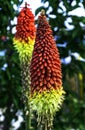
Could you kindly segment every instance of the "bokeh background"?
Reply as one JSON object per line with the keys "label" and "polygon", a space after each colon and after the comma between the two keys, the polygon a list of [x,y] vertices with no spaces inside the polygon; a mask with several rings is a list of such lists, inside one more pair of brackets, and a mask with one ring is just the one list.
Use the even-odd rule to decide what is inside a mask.
{"label": "bokeh background", "polygon": [[[40,3],[41,1],[41,6],[37,8],[38,2],[38,0],[34,0],[36,1],[35,8],[36,6],[35,15],[35,23],[37,26],[37,17],[42,8],[43,9],[44,9],[46,13],[47,19],[48,19],[51,26],[56,43],[57,48],[58,47],[62,64],[63,85],[64,89],[66,92],[66,98],[62,107],[60,111],[56,113],[54,120],[54,130],[85,130],[85,0],[63,0],[65,1],[59,0],[39,0]],[[19,60],[18,55],[13,46],[13,38],[15,33],[16,19],[19,13],[20,7],[21,9],[24,5],[22,7],[23,0],[0,0],[0,130],[22,130],[25,128],[24,113],[23,115],[24,106],[22,100],[22,96],[21,89],[22,91],[20,72],[20,64]],[[31,3],[31,0],[29,0],[28,3]],[[74,14],[71,12],[75,10]],[[81,14],[80,10],[83,10]],[[36,130],[36,126],[34,122],[35,128]]]}

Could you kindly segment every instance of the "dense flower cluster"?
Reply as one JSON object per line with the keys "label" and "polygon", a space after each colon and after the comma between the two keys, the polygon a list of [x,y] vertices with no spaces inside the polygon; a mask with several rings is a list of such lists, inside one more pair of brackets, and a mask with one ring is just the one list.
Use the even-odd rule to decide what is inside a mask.
{"label": "dense flower cluster", "polygon": [[34,49],[33,55],[31,63],[31,70],[30,68],[31,76],[31,90],[33,94],[34,92],[35,91],[40,92],[52,89],[58,89],[61,85],[62,87],[62,80],[61,65],[59,55],[59,53],[55,43],[54,39],[52,35],[52,31],[51,31],[49,23],[46,21],[46,17],[44,15],[40,15],[39,18],[39,22],[37,30],[36,39]]}
{"label": "dense flower cluster", "polygon": [[46,119],[48,121],[46,122],[51,121],[52,118],[53,120],[53,116],[57,110],[58,111],[61,107],[62,103],[64,99],[64,95],[65,93],[62,86],[62,79],[61,64],[58,49],[56,46],[56,44],[52,35],[52,31],[50,26],[43,11],[42,11],[40,15],[38,20],[38,24],[34,49],[30,66],[31,82],[31,95],[30,102],[32,106],[33,110],[36,110],[38,115],[39,119],[38,123],[43,124],[42,118]]}
{"label": "dense flower cluster", "polygon": [[17,38],[15,39],[20,39],[21,41],[24,40],[26,42],[30,41],[29,40],[29,36],[31,39],[35,38],[35,31],[34,20],[34,16],[29,8],[25,7],[21,10],[21,11],[18,17],[17,23],[18,21],[16,28],[17,31],[15,37]]}
{"label": "dense flower cluster", "polygon": [[30,60],[32,55],[33,47],[34,49],[35,34],[36,28],[35,30],[34,19],[34,15],[32,13],[31,9],[27,7],[27,3],[24,8],[23,7],[19,14],[17,21],[16,30],[16,32],[15,36],[13,40],[14,45],[19,54],[20,60],[24,62],[26,60]]}

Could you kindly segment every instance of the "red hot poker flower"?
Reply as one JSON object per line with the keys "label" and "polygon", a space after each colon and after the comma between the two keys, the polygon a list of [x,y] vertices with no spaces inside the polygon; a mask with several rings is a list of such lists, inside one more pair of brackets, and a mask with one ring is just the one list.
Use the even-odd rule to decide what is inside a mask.
{"label": "red hot poker flower", "polygon": [[[52,123],[54,114],[59,110],[62,103],[64,99],[64,95],[65,93],[62,86],[62,81],[61,64],[58,49],[57,50],[56,44],[52,35],[52,31],[49,24],[46,19],[46,17],[42,10],[41,16],[40,14],[38,24],[36,38],[35,42],[34,49],[33,53],[30,67],[31,79],[31,95],[30,102],[32,106],[31,108],[34,110],[36,110],[38,115],[38,124],[42,127],[47,129],[47,126],[50,130],[52,127]],[[48,127],[47,125],[48,123]],[[39,128],[40,130],[40,127]]]}
{"label": "red hot poker flower", "polygon": [[18,23],[16,27],[17,32],[16,33],[15,38],[18,39],[23,40],[27,42],[28,41],[28,37],[30,37],[32,39],[36,38],[35,37],[35,32],[34,19],[34,15],[33,15],[31,10],[28,8],[27,7],[27,3],[24,8],[20,11],[20,13],[18,17],[17,23]]}
{"label": "red hot poker flower", "polygon": [[22,91],[23,89],[23,94],[25,106],[26,118],[26,126],[27,128],[25,129],[30,129],[31,118],[30,115],[31,115],[30,110],[30,105],[28,101],[29,101],[30,91],[30,64],[31,59],[33,50],[34,49],[35,35],[35,31],[36,29],[34,23],[34,16],[30,8],[26,7],[29,5],[26,3],[25,2],[25,7],[23,7],[18,16],[17,20],[16,33],[14,38],[13,39],[13,43],[15,48],[19,54],[19,56],[21,67],[22,83],[23,88]]}
{"label": "red hot poker flower", "polygon": [[32,58],[30,70],[31,74],[31,90],[33,94],[35,92],[50,91],[50,89],[56,89],[54,90],[60,89],[58,88],[62,86],[62,79],[61,66],[59,54],[58,50],[56,46],[56,44],[52,35],[52,31],[49,24],[46,19],[46,16],[42,13],[39,17],[38,25],[37,30],[36,39],[34,47],[33,57]]}

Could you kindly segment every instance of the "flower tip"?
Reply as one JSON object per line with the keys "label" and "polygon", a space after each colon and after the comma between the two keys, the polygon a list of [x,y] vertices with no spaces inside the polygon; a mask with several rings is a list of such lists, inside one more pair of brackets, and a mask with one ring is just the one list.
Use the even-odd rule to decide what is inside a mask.
{"label": "flower tip", "polygon": [[45,10],[43,8],[41,11],[41,15],[45,15]]}
{"label": "flower tip", "polygon": [[31,5],[27,4],[27,2],[25,2],[25,3],[25,8],[28,8],[26,7]]}

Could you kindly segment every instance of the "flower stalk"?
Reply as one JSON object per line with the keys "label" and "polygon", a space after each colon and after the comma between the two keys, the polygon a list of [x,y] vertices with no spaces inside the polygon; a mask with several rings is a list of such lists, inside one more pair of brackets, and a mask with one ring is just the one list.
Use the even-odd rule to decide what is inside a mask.
{"label": "flower stalk", "polygon": [[46,18],[44,10],[42,10],[40,15],[38,19],[38,24],[35,43],[33,53],[30,67],[31,81],[31,93],[30,102],[32,106],[33,110],[36,110],[38,115],[38,120],[37,118],[38,124],[38,130],[52,130],[53,126],[53,118],[57,110],[58,112],[63,102],[64,98],[65,91],[63,90],[62,83],[62,78],[61,65],[60,58],[59,54],[58,49],[56,46],[56,44],[53,37],[51,28]]}
{"label": "flower stalk", "polygon": [[30,130],[31,128],[31,110],[29,102],[30,90],[30,63],[31,59],[34,46],[35,38],[35,31],[36,31],[34,23],[34,14],[33,16],[31,9],[27,6],[30,6],[26,3],[25,2],[25,7],[22,8],[17,19],[16,32],[15,36],[13,40],[13,43],[15,48],[19,54],[19,56],[21,67],[22,84],[23,89],[22,90],[23,95],[23,99],[25,106],[26,122],[26,130]]}

